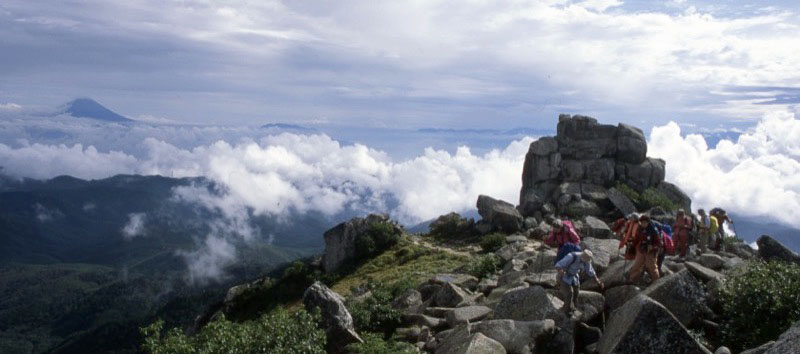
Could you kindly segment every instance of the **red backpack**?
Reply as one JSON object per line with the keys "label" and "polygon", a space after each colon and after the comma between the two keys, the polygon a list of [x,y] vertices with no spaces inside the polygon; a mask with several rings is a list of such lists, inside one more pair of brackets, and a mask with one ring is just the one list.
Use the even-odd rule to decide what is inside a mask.
{"label": "red backpack", "polygon": [[662,243],[663,243],[666,254],[673,255],[675,252],[675,244],[673,241],[672,237],[669,236],[666,232],[662,230],[661,232],[662,238]]}

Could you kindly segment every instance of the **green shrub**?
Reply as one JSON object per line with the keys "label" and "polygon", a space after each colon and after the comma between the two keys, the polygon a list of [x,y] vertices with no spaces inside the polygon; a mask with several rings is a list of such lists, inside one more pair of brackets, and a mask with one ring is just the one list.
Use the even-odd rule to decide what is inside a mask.
{"label": "green shrub", "polygon": [[494,254],[488,254],[477,257],[475,261],[470,263],[466,265],[465,271],[469,274],[474,276],[480,279],[488,276],[494,273],[502,267],[502,259]]}
{"label": "green shrub", "polygon": [[735,351],[739,351],[760,345],[770,340],[774,340],[800,318],[800,265],[780,262],[772,262],[766,263],[754,261],[728,277],[724,286],[719,290],[718,298],[722,306],[722,320],[720,324],[720,342]]}
{"label": "green shrub", "polygon": [[634,203],[638,203],[640,198],[640,194],[623,182],[617,181],[616,185],[616,189],[617,189],[629,199]]}
{"label": "green shrub", "polygon": [[463,218],[457,213],[453,212],[439,217],[434,222],[430,224],[430,235],[436,238],[443,239],[462,239],[474,237],[474,220],[471,218]]}
{"label": "green shrub", "polygon": [[366,284],[370,291],[370,295],[365,298],[356,300],[352,299],[348,300],[347,305],[353,319],[356,330],[360,333],[365,332],[370,332],[381,333],[385,338],[389,338],[393,333],[402,323],[402,311],[392,308],[391,303],[398,294],[394,292],[400,292],[399,288],[388,287],[381,284]]}
{"label": "green shrub", "polygon": [[643,209],[649,209],[655,207],[660,207],[667,211],[673,211],[679,208],[664,194],[653,188],[649,188],[642,193],[640,199],[640,204]]}
{"label": "green shrub", "polygon": [[491,233],[493,234],[488,234],[482,237],[480,241],[480,245],[484,252],[495,252],[506,244],[506,236],[500,233]]}
{"label": "green shrub", "polygon": [[400,238],[402,232],[389,222],[374,222],[369,225],[367,231],[355,240],[355,256],[356,260],[361,260],[370,258],[390,248],[396,244]]}
{"label": "green shrub", "polygon": [[393,354],[397,353],[402,354],[413,354],[418,352],[414,346],[408,343],[391,340],[385,340],[380,336],[369,333],[365,333],[361,336],[365,343],[357,343],[351,344],[346,347],[346,352],[354,354]]}
{"label": "green shrub", "polygon": [[163,333],[163,320],[158,321],[140,330],[146,338],[142,346],[143,351],[154,354],[208,353],[206,354],[225,353],[293,353],[325,354],[326,337],[324,331],[318,328],[319,314],[310,314],[303,310],[292,313],[279,309],[262,316],[258,320],[239,323],[229,321],[223,317],[210,323],[194,336],[186,336],[177,327]]}

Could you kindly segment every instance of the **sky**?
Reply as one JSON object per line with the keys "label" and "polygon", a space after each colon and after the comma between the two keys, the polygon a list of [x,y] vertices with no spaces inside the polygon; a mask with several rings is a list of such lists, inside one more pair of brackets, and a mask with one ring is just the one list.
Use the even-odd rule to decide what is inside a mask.
{"label": "sky", "polygon": [[[221,211],[227,221],[220,225],[247,239],[249,215],[286,216],[293,212],[317,212],[332,216],[346,211],[383,212],[409,226],[450,212],[473,211],[479,194],[517,203],[524,157],[532,140],[554,133],[559,113],[591,115],[606,124],[629,123],[642,128],[648,140],[648,155],[666,160],[666,180],[678,184],[692,199],[694,208],[721,206],[736,215],[760,217],[800,229],[800,7],[795,1],[618,1],[614,0],[470,1],[148,1],[0,1],[0,174],[42,179],[66,174],[90,180],[121,174],[162,175],[172,177],[203,176],[223,187],[214,195],[200,185],[173,190],[176,199]],[[108,123],[55,114],[65,102],[87,96],[138,123]],[[213,232],[199,239],[202,246],[186,255],[191,270],[233,258],[233,243]],[[133,213],[120,229],[125,240],[146,235],[148,218],[142,213]],[[260,125],[279,122],[305,126],[308,130],[265,128]],[[42,209],[40,222],[53,217]]]}
{"label": "sky", "polygon": [[558,113],[585,114],[650,127],[671,121],[708,127],[751,126],[767,112],[795,110],[800,98],[800,15],[800,5],[792,1],[618,1],[614,0],[470,1],[147,1],[45,1],[5,0],[0,5],[0,108],[49,108],[77,97],[91,97],[130,118],[196,124],[258,125],[270,122],[378,127],[443,128],[529,127],[549,128]]}

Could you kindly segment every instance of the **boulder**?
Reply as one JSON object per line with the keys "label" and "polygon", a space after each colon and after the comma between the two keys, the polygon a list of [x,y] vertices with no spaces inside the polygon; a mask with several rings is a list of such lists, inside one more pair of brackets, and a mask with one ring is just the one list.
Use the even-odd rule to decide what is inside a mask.
{"label": "boulder", "polygon": [[519,211],[510,203],[483,195],[479,195],[477,202],[478,211],[482,218],[503,232],[510,233],[516,232],[522,230],[523,218]]}
{"label": "boulder", "polygon": [[606,324],[605,331],[598,344],[597,351],[602,354],[617,353],[621,354],[658,353],[711,353],[691,336],[688,331],[664,306],[644,295],[639,295],[613,312]]}
{"label": "boulder", "polygon": [[533,273],[539,273],[544,272],[548,270],[552,270],[554,265],[554,261],[557,255],[555,251],[551,249],[545,249],[534,256],[526,260],[529,265],[528,272]]}
{"label": "boulder", "polygon": [[582,218],[586,216],[599,216],[603,213],[599,206],[595,203],[591,201],[581,199],[577,199],[577,200],[573,198],[560,209],[561,213],[570,217],[578,219]]}
{"label": "boulder", "polygon": [[[561,159],[561,155],[558,151],[558,144],[554,138],[550,137],[543,137],[531,143],[528,153],[526,155],[523,167],[523,188],[531,186],[537,183],[557,178],[560,172]],[[545,152],[550,152],[547,154],[542,154]]]}
{"label": "boulder", "polygon": [[494,319],[508,319],[520,321],[532,321],[553,318],[563,306],[563,302],[540,286],[531,286],[527,288],[510,290],[503,295],[500,301],[495,308]]}
{"label": "boulder", "polygon": [[531,216],[526,216],[528,217],[525,217],[523,222],[525,230],[526,229],[532,229],[538,226],[538,222],[536,218]]}
{"label": "boulder", "polygon": [[660,192],[676,205],[683,209],[687,211],[691,211],[691,200],[688,195],[675,185],[671,183],[665,181],[660,183],[656,186],[656,190]]}
{"label": "boulder", "polygon": [[532,286],[537,285],[546,288],[554,289],[558,287],[558,277],[556,269],[552,269],[542,272],[528,275],[524,279],[524,281]]}
{"label": "boulder", "polygon": [[761,345],[758,347],[749,349],[741,352],[740,354],[763,354],[772,347],[775,343],[775,341],[771,341]]}
{"label": "boulder", "polygon": [[458,273],[446,273],[442,274],[438,274],[433,277],[429,279],[429,283],[434,284],[443,285],[447,283],[450,283],[459,287],[466,289],[472,290],[476,289],[479,279],[471,275]]}
{"label": "boulder", "polygon": [[[324,232],[325,250],[322,259],[322,264],[324,271],[328,273],[336,271],[342,265],[352,260],[356,257],[356,240],[367,233],[369,228],[373,223],[382,222],[389,222],[388,215],[371,214],[365,218],[356,217],[346,222],[341,223],[334,227]],[[398,234],[403,232],[399,226],[391,224],[395,228],[392,230]]]}
{"label": "boulder", "polygon": [[571,117],[567,115],[560,115],[557,130],[557,135],[556,139],[559,145],[559,152],[566,158],[578,160],[587,160],[598,159],[602,157],[611,157],[615,155],[617,147],[616,138],[616,126],[598,124],[596,119],[589,117],[576,115]]}
{"label": "boulder", "polygon": [[687,270],[683,270],[674,274],[662,277],[656,281],[641,293],[658,302],[668,309],[683,325],[687,326],[701,320],[704,315],[710,313],[706,300],[706,293],[701,283]]}
{"label": "boulder", "polygon": [[471,325],[471,333],[480,333],[499,342],[511,354],[524,354],[537,352],[537,344],[550,338],[555,332],[554,320],[528,321],[500,320],[488,320]]}
{"label": "boulder", "polygon": [[758,251],[759,257],[765,260],[776,260],[800,264],[800,255],[786,247],[775,239],[767,235],[762,235],[757,239]]}
{"label": "boulder", "polygon": [[607,289],[604,293],[608,309],[612,311],[622,306],[629,300],[637,296],[641,291],[639,287],[632,285],[623,285]]}
{"label": "boulder", "polygon": [[580,291],[577,307],[581,313],[580,322],[590,322],[596,319],[599,315],[603,313],[605,309],[605,298],[601,293],[586,291]]}
{"label": "boulder", "polygon": [[616,167],[617,179],[623,181],[629,186],[640,193],[651,187],[655,187],[664,180],[665,174],[665,163],[663,159],[648,158],[640,164],[617,163]]}
{"label": "boulder", "polygon": [[[606,288],[610,288],[628,284],[627,280],[624,276],[624,272],[629,271],[632,265],[632,261],[618,260],[619,261],[612,262],[599,277]],[[600,291],[599,285],[592,279],[590,279],[582,282],[581,286],[581,290]]]}
{"label": "boulder", "polygon": [[621,191],[614,187],[607,190],[608,197],[613,206],[619,210],[621,214],[626,216],[632,213],[636,212],[636,208],[632,201],[624,194]]}
{"label": "boulder", "polygon": [[579,323],[576,325],[575,338],[576,342],[581,344],[584,346],[598,342],[602,336],[602,330],[599,328],[590,326],[585,323]]}
{"label": "boulder", "polygon": [[498,342],[480,333],[470,334],[467,329],[456,329],[440,344],[436,350],[435,354],[503,354],[507,353],[503,346]]}
{"label": "boulder", "polygon": [[798,321],[778,338],[775,342],[764,354],[799,353],[800,353],[800,321]]}
{"label": "boulder", "polygon": [[492,311],[491,309],[485,306],[466,306],[453,309],[447,313],[446,318],[447,322],[451,327],[455,327],[460,324],[465,322],[472,323],[481,320],[489,315]]}
{"label": "boulder", "polygon": [[488,278],[484,278],[479,282],[478,286],[477,291],[484,294],[488,294],[490,292],[494,289],[498,287],[498,281],[495,279]]}
{"label": "boulder", "polygon": [[702,254],[699,258],[699,263],[706,267],[714,270],[718,270],[722,269],[726,261],[720,255],[705,253],[707,254]]}
{"label": "boulder", "polygon": [[403,316],[403,323],[407,325],[412,325],[421,327],[425,327],[433,329],[441,329],[447,326],[448,324],[446,320],[439,318],[425,315],[421,314],[409,314]]}
{"label": "boulder", "polygon": [[606,239],[611,238],[612,234],[611,230],[606,223],[599,219],[593,216],[586,216],[583,220],[584,227],[581,231],[583,236],[588,237],[592,237],[602,239]]}
{"label": "boulder", "polygon": [[694,262],[685,262],[685,267],[698,279],[705,283],[713,279],[724,277],[722,274]]}
{"label": "boulder", "polygon": [[418,307],[423,304],[422,297],[421,293],[414,289],[409,289],[395,299],[391,304],[394,309],[399,309],[403,310],[415,307]]}
{"label": "boulder", "polygon": [[586,237],[581,240],[581,248],[591,250],[594,256],[593,255],[592,265],[597,273],[600,274],[607,268],[608,268],[612,261],[618,260],[622,251],[618,248],[619,244],[619,241],[614,239],[601,239]]}
{"label": "boulder", "polygon": [[433,301],[436,306],[453,308],[469,304],[470,300],[469,294],[459,287],[449,282],[441,286],[441,288],[433,295]]}
{"label": "boulder", "polygon": [[328,350],[330,352],[339,352],[350,343],[363,342],[355,330],[353,320],[343,301],[342,297],[318,281],[305,290],[303,297],[303,303],[307,311],[312,312],[318,307],[321,314],[321,321],[320,325],[326,333]]}
{"label": "boulder", "polygon": [[636,164],[640,164],[645,160],[647,151],[647,144],[643,133],[641,129],[626,124],[620,123],[617,128],[617,151],[616,156],[617,160],[625,163]]}

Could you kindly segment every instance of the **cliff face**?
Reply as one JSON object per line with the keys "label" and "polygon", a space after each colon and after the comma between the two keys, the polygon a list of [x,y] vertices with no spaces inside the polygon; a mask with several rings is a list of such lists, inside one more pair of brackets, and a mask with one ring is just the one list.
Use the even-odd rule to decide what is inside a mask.
{"label": "cliff face", "polygon": [[647,157],[647,145],[642,129],[621,123],[617,126],[600,124],[593,117],[560,115],[555,137],[543,137],[531,144],[524,163],[520,196],[519,211],[525,216],[540,217],[556,213],[577,217],[586,215],[601,216],[618,207],[623,213],[628,212],[614,197],[615,191],[608,192],[619,182],[626,184],[638,193],[653,187],[681,207],[690,209],[691,201],[679,188],[665,181],[665,161]]}

